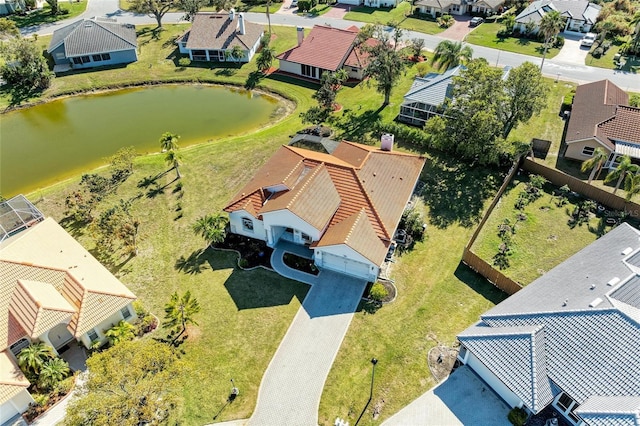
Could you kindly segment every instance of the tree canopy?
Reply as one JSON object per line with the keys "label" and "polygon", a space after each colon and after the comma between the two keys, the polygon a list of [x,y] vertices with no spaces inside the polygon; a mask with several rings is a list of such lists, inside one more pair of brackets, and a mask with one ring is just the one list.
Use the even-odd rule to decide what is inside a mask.
{"label": "tree canopy", "polygon": [[47,63],[36,43],[21,37],[17,37],[12,39],[4,45],[1,54],[3,64],[0,68],[0,75],[6,82],[9,86],[13,86],[12,91],[22,93],[26,95],[35,92],[42,91],[49,87],[53,74],[49,71]]}
{"label": "tree canopy", "polygon": [[437,70],[447,69],[466,63],[472,59],[473,51],[471,47],[462,45],[464,43],[445,40],[437,45],[434,52],[433,63],[437,63]]}
{"label": "tree canopy", "polygon": [[376,32],[379,41],[373,46],[367,46],[366,48],[369,54],[369,62],[364,70],[363,74],[365,78],[371,78],[375,80],[377,91],[384,95],[384,99],[383,106],[389,105],[390,95],[393,88],[398,82],[404,69],[404,62],[402,57],[389,40],[389,36],[379,28]]}
{"label": "tree canopy", "polygon": [[131,7],[132,11],[139,13],[149,14],[155,18],[157,23],[157,28],[162,28],[162,19],[167,12],[174,8],[180,7],[180,0],[133,0]]}

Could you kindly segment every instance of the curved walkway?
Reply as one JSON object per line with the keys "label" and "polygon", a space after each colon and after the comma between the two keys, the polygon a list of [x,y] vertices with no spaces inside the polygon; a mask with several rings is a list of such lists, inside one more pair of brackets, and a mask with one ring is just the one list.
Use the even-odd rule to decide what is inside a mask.
{"label": "curved walkway", "polygon": [[293,270],[282,263],[282,256],[286,250],[277,247],[272,256],[272,268],[287,277],[311,284],[311,288],[269,365],[264,375],[260,386],[256,408],[248,424],[260,426],[269,425],[314,426],[318,425],[318,409],[325,381],[366,286],[366,282],[340,274],[325,270],[316,276]]}

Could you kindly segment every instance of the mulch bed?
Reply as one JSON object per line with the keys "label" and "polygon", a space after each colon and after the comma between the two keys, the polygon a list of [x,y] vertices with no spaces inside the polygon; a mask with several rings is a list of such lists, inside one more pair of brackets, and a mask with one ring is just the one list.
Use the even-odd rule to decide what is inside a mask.
{"label": "mulch bed", "polygon": [[394,300],[396,296],[396,289],[394,285],[393,285],[389,282],[381,280],[378,280],[379,283],[382,284],[387,291],[387,296],[380,301],[384,304],[384,303],[388,303]]}
{"label": "mulch bed", "polygon": [[273,250],[267,246],[265,242],[236,234],[227,233],[225,240],[221,243],[213,244],[214,248],[235,250],[239,252],[241,257],[240,265],[246,269],[262,266],[269,268],[271,268],[270,260]]}

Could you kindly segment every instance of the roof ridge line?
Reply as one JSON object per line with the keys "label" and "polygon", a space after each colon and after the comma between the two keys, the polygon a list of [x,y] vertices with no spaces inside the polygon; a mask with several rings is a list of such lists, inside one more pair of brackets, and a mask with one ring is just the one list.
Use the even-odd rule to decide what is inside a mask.
{"label": "roof ridge line", "polygon": [[[54,267],[31,263],[32,262],[16,261],[12,260],[4,259],[0,257],[0,263],[3,262],[24,266],[44,269],[67,273],[68,271],[67,269]],[[36,280],[31,280],[34,281]]]}
{"label": "roof ridge line", "polygon": [[518,313],[506,313],[485,315],[481,315],[481,318],[484,322],[485,318],[490,319],[502,319],[512,317],[518,318],[523,317],[527,317],[539,315],[560,315],[571,314],[586,313],[601,312],[599,313],[609,312],[620,313],[620,311],[614,307],[605,307],[601,308],[575,309],[568,310],[557,311],[541,311]]}
{"label": "roof ridge line", "polygon": [[389,241],[391,238],[391,234],[390,236],[389,231],[386,226],[383,222],[374,204],[366,190],[362,184],[360,177],[355,168],[351,169],[355,175],[356,181],[360,189],[371,209],[376,219],[379,223],[384,233],[384,235]]}
{"label": "roof ridge line", "polygon": [[[100,23],[97,19],[84,19],[83,22],[87,20],[93,21],[95,23],[101,28],[110,33],[119,39],[123,41],[132,46],[136,46],[135,45],[110,29],[101,24],[106,24],[107,22]],[[116,21],[117,22],[109,23],[110,24],[118,25],[122,27],[127,27],[128,24],[124,23],[120,24]],[[74,33],[79,27],[73,30]]]}
{"label": "roof ridge line", "polygon": [[[316,176],[322,168],[326,168],[323,161],[313,169],[309,175],[304,178],[302,183],[300,186],[296,186],[296,191],[289,201],[285,206],[288,211],[292,205],[297,199],[303,191],[310,183]],[[335,185],[331,184],[333,185],[335,189]]]}
{"label": "roof ridge line", "polygon": [[349,245],[348,244],[348,240],[349,241],[353,233],[353,232],[362,216],[363,212],[366,216],[366,213],[364,207],[357,212],[357,216],[355,220],[349,230],[345,239],[345,244]]}

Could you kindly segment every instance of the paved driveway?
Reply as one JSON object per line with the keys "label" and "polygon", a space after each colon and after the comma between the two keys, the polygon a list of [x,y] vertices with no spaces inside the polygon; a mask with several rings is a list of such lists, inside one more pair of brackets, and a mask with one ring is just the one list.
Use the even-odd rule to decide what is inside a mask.
{"label": "paved driveway", "polygon": [[561,35],[565,37],[565,42],[563,47],[559,53],[553,59],[554,62],[575,65],[584,66],[586,57],[590,49],[587,47],[581,47],[580,42],[581,36],[565,34]]}
{"label": "paved driveway", "polygon": [[446,380],[421,396],[383,423],[383,426],[454,426],[471,425],[494,426],[510,426],[507,416],[510,408],[481,380],[466,366],[460,366]]}
{"label": "paved driveway", "polygon": [[308,293],[264,375],[259,391],[257,405],[253,415],[249,421],[249,425],[314,426],[318,425],[318,409],[325,381],[366,285],[366,282],[327,271],[323,271]]}
{"label": "paved driveway", "polygon": [[468,26],[471,19],[471,17],[466,15],[458,16],[453,15],[456,22],[450,27],[438,34],[438,37],[451,40],[461,41],[474,29]]}

